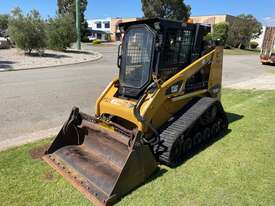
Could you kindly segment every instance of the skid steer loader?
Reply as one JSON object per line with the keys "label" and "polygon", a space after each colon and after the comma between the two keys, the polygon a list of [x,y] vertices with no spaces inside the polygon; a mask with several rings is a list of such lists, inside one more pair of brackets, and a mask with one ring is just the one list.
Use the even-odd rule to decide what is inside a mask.
{"label": "skid steer loader", "polygon": [[177,21],[172,21],[157,18],[119,24],[120,29],[124,34],[122,45],[119,48],[117,64],[120,70],[119,77],[113,80],[103,92],[96,102],[95,117],[80,112],[78,108],[73,108],[69,118],[46,153],[43,159],[69,181],[90,200],[97,205],[112,205],[129,192],[145,182],[148,177],[153,174],[159,163],[173,167],[178,165],[187,153],[199,145],[218,135],[227,129],[228,123],[226,116],[220,101],[222,76],[223,46],[206,44],[205,37],[210,30],[208,26],[197,24],[187,24]]}

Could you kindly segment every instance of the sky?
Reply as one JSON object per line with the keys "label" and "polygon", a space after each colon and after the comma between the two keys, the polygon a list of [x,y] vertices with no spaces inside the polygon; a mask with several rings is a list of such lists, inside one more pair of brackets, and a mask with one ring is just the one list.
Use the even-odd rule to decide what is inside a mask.
{"label": "sky", "polygon": [[[192,6],[192,15],[200,15],[223,14],[238,15],[242,13],[249,14],[253,14],[260,21],[265,25],[271,25],[275,26],[275,0],[185,0],[184,2]],[[141,7],[141,0],[88,0],[88,5],[86,13],[86,20],[97,18],[114,17],[142,17],[143,15]],[[32,9],[36,9],[40,12],[43,17],[53,16],[56,14],[57,4],[57,0],[0,0],[0,14],[9,13],[12,8],[18,6],[26,13]]]}

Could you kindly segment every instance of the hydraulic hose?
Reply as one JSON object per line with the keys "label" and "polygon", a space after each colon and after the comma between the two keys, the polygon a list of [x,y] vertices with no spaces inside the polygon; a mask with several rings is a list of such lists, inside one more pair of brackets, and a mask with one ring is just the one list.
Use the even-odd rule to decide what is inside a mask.
{"label": "hydraulic hose", "polygon": [[156,84],[157,83],[153,82],[147,88],[144,93],[139,99],[137,103],[134,107],[134,114],[138,121],[142,122],[143,123],[149,127],[152,132],[156,135],[155,138],[148,140],[144,138],[143,139],[144,142],[148,144],[154,145],[159,143],[160,139],[159,133],[158,132],[150,122],[146,121],[142,115],[141,117],[140,110],[140,109],[143,103],[148,95],[149,91],[156,88]]}

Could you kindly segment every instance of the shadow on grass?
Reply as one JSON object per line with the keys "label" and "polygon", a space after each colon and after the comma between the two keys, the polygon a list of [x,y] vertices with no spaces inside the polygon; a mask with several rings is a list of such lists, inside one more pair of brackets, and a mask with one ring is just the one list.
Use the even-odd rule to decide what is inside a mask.
{"label": "shadow on grass", "polygon": [[53,58],[57,59],[66,58],[71,58],[70,56],[62,54],[58,54],[46,53],[41,54],[37,53],[33,53],[29,54],[25,54],[28,56],[35,57],[39,57],[44,58],[42,57],[49,58]]}
{"label": "shadow on grass", "polygon": [[[26,56],[43,58],[52,58],[56,59],[67,58],[72,58],[72,57],[65,54],[80,54],[94,55],[94,53],[92,52],[84,51],[70,50],[66,50],[64,51],[60,51],[60,54],[54,53],[44,53],[34,52],[30,54],[26,53],[25,54]],[[61,54],[61,52],[64,53],[64,54]]]}
{"label": "shadow on grass", "polygon": [[[191,151],[186,154],[185,157],[173,168],[181,166],[183,164],[188,160],[199,154],[199,153],[203,151],[209,147],[227,136],[232,131],[231,129],[227,129],[227,131],[219,133],[217,137],[213,138],[212,138],[206,142],[203,143],[199,145],[194,147]],[[233,113],[226,113],[228,120],[229,124],[235,122],[240,120],[245,116],[237,114]]]}
{"label": "shadow on grass", "polygon": [[233,113],[231,113],[227,112],[226,114],[229,122],[229,124],[242,119],[244,116],[242,115],[237,114]]}
{"label": "shadow on grass", "polygon": [[67,50],[63,52],[67,53],[78,54],[84,54],[93,55],[93,52],[84,51],[72,50]]}
{"label": "shadow on grass", "polygon": [[[184,164],[184,163],[209,147],[225,137],[227,137],[225,136],[231,132],[231,130],[230,129],[226,129],[228,130],[222,133],[221,133],[215,138],[210,139],[209,141],[202,144],[193,148],[190,152],[186,154],[182,160],[177,165],[172,168],[174,168],[178,167]],[[145,185],[164,175],[168,170],[167,169],[158,167],[154,174],[148,178],[146,182],[142,185]],[[226,113],[229,123],[229,124],[235,122],[240,120],[245,116],[237,114],[233,113]],[[139,188],[138,187],[134,189],[133,188],[132,193],[135,189]]]}
{"label": "shadow on grass", "polygon": [[[210,139],[209,141],[202,144],[193,148],[190,152],[186,154],[182,160],[175,166],[172,168],[174,168],[178,167],[182,165],[187,161],[206,149],[215,143],[222,139],[228,134],[232,131],[229,129],[223,133],[221,133],[215,138]],[[154,174],[147,179],[147,180],[143,185],[147,184],[162,176],[168,171],[167,169],[158,167]],[[229,123],[229,124],[236,121],[240,120],[245,116],[232,113],[226,113]],[[138,187],[132,190],[133,191],[138,188]]]}
{"label": "shadow on grass", "polygon": [[149,177],[147,179],[144,183],[135,187],[129,192],[126,194],[125,194],[121,197],[120,197],[118,202],[119,202],[125,197],[129,195],[139,188],[147,184],[148,184],[158,178],[164,175],[168,170],[163,168],[157,167],[156,171]]}
{"label": "shadow on grass", "polygon": [[216,137],[209,140],[209,141],[202,144],[193,148],[191,151],[186,154],[182,161],[177,164],[174,168],[177,167],[181,166],[183,164],[187,161],[206,149],[220,140],[224,138],[227,134],[231,133],[231,131],[233,130],[229,129],[227,131],[220,134]]}

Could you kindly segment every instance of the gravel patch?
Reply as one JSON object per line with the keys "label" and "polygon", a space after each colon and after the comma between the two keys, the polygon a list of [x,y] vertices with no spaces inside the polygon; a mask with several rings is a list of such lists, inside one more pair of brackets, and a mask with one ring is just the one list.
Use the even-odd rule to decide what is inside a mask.
{"label": "gravel patch", "polygon": [[45,50],[43,56],[39,56],[39,55],[35,53],[30,56],[29,55],[25,55],[23,51],[13,48],[11,49],[0,49],[0,71],[6,71],[19,70],[39,68],[46,67],[58,66],[86,62],[96,60],[102,57],[101,53],[90,51],[83,51],[69,50],[65,52],[60,52],[48,50]]}

